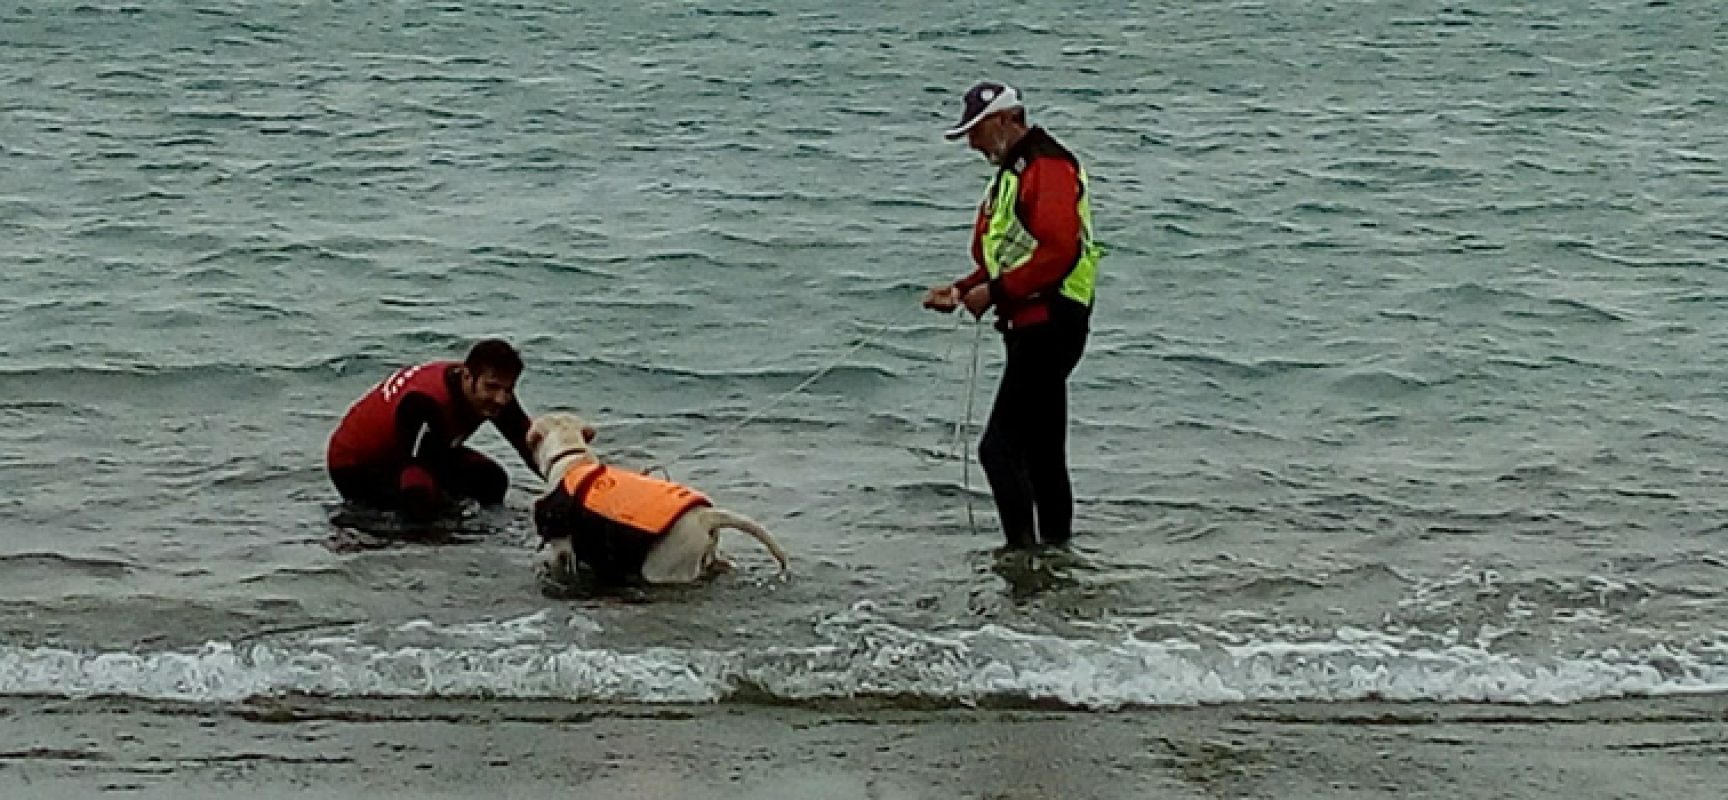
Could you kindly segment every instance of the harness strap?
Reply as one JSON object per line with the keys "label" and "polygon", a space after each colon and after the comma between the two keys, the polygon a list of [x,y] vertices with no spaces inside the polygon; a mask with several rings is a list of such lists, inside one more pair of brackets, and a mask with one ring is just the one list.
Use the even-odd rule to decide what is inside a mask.
{"label": "harness strap", "polygon": [[605,465],[596,465],[588,469],[586,474],[580,477],[574,485],[569,487],[569,495],[578,507],[583,506],[587,494],[595,482],[606,469]]}
{"label": "harness strap", "polygon": [[545,462],[548,468],[558,463],[558,461],[571,455],[578,454],[588,451],[588,447],[584,445],[564,449],[554,454]]}

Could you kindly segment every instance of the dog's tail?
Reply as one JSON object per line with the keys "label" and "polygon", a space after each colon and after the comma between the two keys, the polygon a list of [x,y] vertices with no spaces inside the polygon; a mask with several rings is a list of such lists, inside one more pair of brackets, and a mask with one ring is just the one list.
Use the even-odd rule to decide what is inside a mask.
{"label": "dog's tail", "polygon": [[710,507],[705,510],[709,517],[711,529],[716,531],[720,528],[731,528],[745,532],[762,544],[779,564],[781,574],[787,572],[789,568],[788,556],[771,534],[762,526],[753,520],[740,514],[715,507]]}

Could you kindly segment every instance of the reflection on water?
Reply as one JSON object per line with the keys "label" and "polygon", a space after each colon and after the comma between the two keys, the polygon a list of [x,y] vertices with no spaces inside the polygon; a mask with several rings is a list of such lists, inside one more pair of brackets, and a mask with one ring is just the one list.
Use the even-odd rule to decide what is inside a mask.
{"label": "reflection on water", "polygon": [[514,513],[504,508],[488,509],[469,501],[451,504],[437,516],[427,521],[411,520],[399,513],[348,503],[327,505],[332,531],[325,541],[326,547],[337,554],[390,548],[409,544],[432,545],[454,545],[472,543],[507,532]]}

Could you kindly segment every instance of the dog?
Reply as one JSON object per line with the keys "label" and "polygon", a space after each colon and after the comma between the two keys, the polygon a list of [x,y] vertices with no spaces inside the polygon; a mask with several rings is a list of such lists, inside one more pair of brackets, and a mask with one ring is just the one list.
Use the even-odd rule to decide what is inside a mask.
{"label": "dog", "polygon": [[601,583],[687,584],[732,567],[719,553],[719,531],[727,527],[745,532],[762,544],[776,560],[782,577],[789,570],[789,558],[766,528],[742,515],[714,506],[706,496],[687,488],[603,464],[590,446],[597,432],[577,414],[551,411],[536,417],[526,438],[548,487],[535,505],[535,527],[543,545],[535,567],[543,589],[574,586],[578,563],[588,568]]}

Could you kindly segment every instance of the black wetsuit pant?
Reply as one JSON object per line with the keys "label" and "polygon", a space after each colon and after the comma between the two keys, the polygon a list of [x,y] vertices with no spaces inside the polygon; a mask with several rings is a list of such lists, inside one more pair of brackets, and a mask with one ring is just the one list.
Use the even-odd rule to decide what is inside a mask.
{"label": "black wetsuit pant", "polygon": [[332,468],[330,474],[333,483],[345,500],[383,509],[400,511],[412,518],[423,520],[433,518],[447,501],[470,498],[484,505],[495,505],[503,502],[508,486],[508,475],[504,468],[486,455],[462,446],[432,462],[382,466],[360,466]]}
{"label": "black wetsuit pant", "polygon": [[1073,496],[1067,465],[1067,380],[1082,357],[1089,327],[1085,318],[1058,318],[1050,321],[1004,332],[1007,357],[994,405],[979,446],[979,459],[988,479],[1008,547],[1028,547],[1038,543],[1057,545],[1066,543],[1072,536]]}

